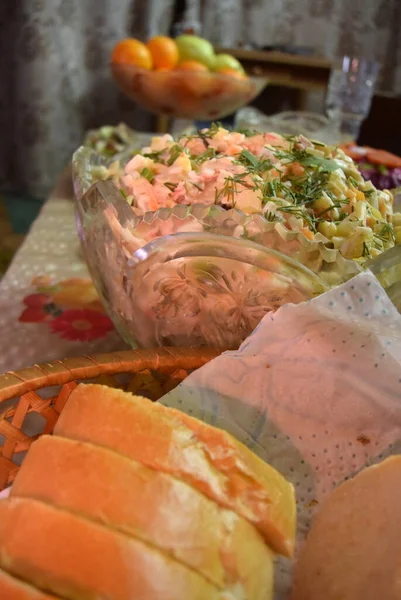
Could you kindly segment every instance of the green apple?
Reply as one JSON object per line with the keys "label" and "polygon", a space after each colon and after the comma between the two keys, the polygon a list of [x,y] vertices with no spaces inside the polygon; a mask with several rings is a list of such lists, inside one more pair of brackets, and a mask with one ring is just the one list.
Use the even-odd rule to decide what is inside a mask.
{"label": "green apple", "polygon": [[244,73],[244,69],[238,60],[232,56],[228,54],[216,54],[213,70],[217,71],[223,69],[231,69],[239,71]]}
{"label": "green apple", "polygon": [[214,66],[215,56],[213,45],[207,40],[194,35],[181,35],[175,39],[179,51],[180,61],[193,60],[200,62],[212,70]]}

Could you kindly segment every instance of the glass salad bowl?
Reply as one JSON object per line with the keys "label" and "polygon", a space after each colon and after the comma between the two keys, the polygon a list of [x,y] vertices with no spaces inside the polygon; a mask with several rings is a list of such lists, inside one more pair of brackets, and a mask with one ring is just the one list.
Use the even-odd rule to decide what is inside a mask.
{"label": "glass salad bowl", "polygon": [[133,346],[149,347],[170,345],[236,348],[254,329],[265,314],[287,303],[299,303],[325,291],[326,285],[317,275],[288,256],[238,235],[238,229],[245,231],[257,230],[263,235],[265,222],[259,215],[245,215],[234,209],[228,211],[218,206],[195,205],[166,208],[137,217],[113,181],[96,181],[92,168],[102,164],[105,158],[87,148],[81,148],[74,154],[73,167],[77,226],[85,257],[95,285],[114,324],[126,342]]}
{"label": "glass salad bowl", "polygon": [[151,112],[174,117],[209,121],[222,118],[233,113],[250,102],[261,92],[268,82],[265,77],[250,77],[241,79],[228,75],[202,71],[182,71],[178,70],[164,71],[150,71],[126,64],[112,64],[111,68],[114,79],[122,91],[132,100]]}

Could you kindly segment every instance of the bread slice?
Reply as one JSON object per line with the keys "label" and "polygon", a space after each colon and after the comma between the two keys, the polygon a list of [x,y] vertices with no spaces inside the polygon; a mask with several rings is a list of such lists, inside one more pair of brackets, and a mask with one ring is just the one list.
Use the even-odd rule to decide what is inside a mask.
{"label": "bread slice", "polygon": [[315,518],[306,542],[301,551],[295,573],[292,600],[400,600],[401,596],[401,456],[393,456],[379,464],[365,469],[354,478],[341,485],[328,496]]}
{"label": "bread slice", "polygon": [[193,488],[167,474],[150,469],[140,463],[101,447],[55,436],[42,436],[31,447],[17,476],[11,491],[12,496],[30,497],[79,514],[148,542],[169,553],[177,560],[197,571],[219,588],[236,590],[236,597],[252,600],[267,600],[272,597],[273,583],[273,555],[253,525],[232,511],[222,508]]}
{"label": "bread slice", "polygon": [[49,595],[26,583],[20,580],[15,578],[4,571],[0,569],[0,600],[58,600],[54,595]]}
{"label": "bread slice", "polygon": [[221,505],[233,510],[255,525],[268,543],[274,550],[287,556],[291,555],[294,547],[296,510],[293,486],[274,469],[249,451],[245,446],[223,431],[182,415],[178,412],[143,398],[134,396],[105,386],[80,384],[71,394],[61,414],[54,431],[58,435],[84,441],[88,441],[111,448],[152,468],[169,473],[189,483]]}
{"label": "bread slice", "polygon": [[229,596],[220,594],[217,589],[194,571],[185,567],[148,545],[72,514],[31,499],[12,497],[0,502],[0,567],[20,578],[69,600],[98,600],[102,599],[123,600],[224,600]]}

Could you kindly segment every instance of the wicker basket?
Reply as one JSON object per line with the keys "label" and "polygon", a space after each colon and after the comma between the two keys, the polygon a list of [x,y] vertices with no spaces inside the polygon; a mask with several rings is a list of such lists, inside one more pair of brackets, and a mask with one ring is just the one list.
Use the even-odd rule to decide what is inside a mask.
{"label": "wicker basket", "polygon": [[121,388],[156,400],[172,389],[186,377],[189,372],[202,366],[221,352],[209,349],[192,349],[163,348],[154,350],[134,350],[69,359],[35,366],[15,372],[8,372],[0,377],[0,404],[2,403],[0,417],[0,491],[12,483],[17,473],[23,457],[33,441],[42,434],[52,433],[53,429],[69,395],[79,382],[90,381]]}

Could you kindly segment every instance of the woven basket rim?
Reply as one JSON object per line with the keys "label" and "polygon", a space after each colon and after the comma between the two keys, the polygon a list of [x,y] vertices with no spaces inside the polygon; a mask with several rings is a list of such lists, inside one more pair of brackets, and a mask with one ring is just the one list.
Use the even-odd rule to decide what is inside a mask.
{"label": "woven basket rim", "polygon": [[193,370],[219,355],[221,350],[206,348],[186,348],[165,347],[154,349],[139,349],[97,354],[89,356],[75,357],[35,365],[15,371],[9,371],[0,376],[0,403],[12,398],[41,387],[64,384],[75,379],[89,379],[104,374],[114,374],[139,371],[147,369],[155,370],[179,368]]}
{"label": "woven basket rim", "polygon": [[[80,381],[101,379],[100,383],[112,386],[132,386],[134,381],[136,386],[127,388],[134,393],[149,392],[149,377],[153,385],[151,392],[151,400],[157,400],[184,380],[190,371],[197,369],[219,355],[221,351],[208,348],[177,348],[166,347],[150,350],[131,350],[64,359],[36,365],[15,371],[10,371],[0,376],[0,434],[4,439],[4,444],[0,446],[0,490],[12,483],[18,471],[21,457],[41,434],[51,434],[68,397]],[[44,419],[38,430],[28,432],[25,426],[25,419],[34,412]],[[44,388],[60,387],[58,392],[41,396],[38,392]],[[123,374],[130,375],[130,383],[124,384],[113,376]],[[147,382],[144,389],[137,386],[138,379]]]}

